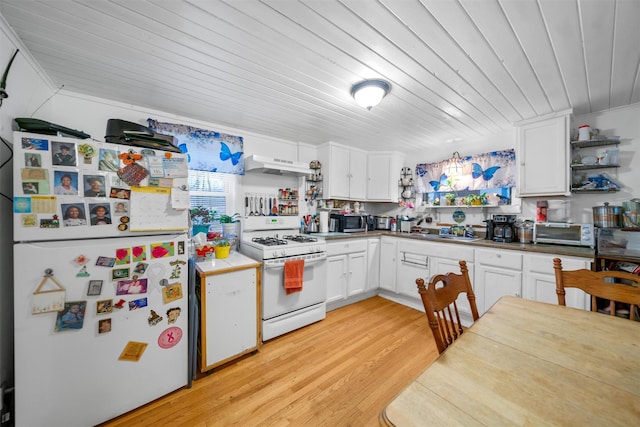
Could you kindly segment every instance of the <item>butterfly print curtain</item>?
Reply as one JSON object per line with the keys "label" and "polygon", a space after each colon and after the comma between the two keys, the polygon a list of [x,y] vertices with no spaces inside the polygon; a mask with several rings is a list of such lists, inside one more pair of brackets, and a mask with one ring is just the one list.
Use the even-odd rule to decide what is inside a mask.
{"label": "butterfly print curtain", "polygon": [[515,155],[515,150],[511,149],[486,153],[473,156],[462,157],[458,163],[462,168],[462,173],[458,175],[451,174],[448,167],[450,163],[448,159],[437,163],[421,164],[416,165],[416,189],[417,193],[450,192],[468,190],[480,190],[492,188],[508,188],[515,187],[516,183],[515,176],[516,172]]}
{"label": "butterfly print curtain", "polygon": [[192,170],[196,170],[244,175],[243,137],[230,135],[209,130],[201,129],[187,125],[157,122],[155,119],[147,119],[149,127],[157,133],[175,136],[178,141],[178,146],[182,152],[188,154],[188,167]]}

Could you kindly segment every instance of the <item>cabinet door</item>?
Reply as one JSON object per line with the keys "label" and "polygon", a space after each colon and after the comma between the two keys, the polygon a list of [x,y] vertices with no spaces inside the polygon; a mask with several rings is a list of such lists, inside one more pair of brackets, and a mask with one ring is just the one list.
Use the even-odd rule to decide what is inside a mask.
{"label": "cabinet door", "polygon": [[[433,257],[429,259],[430,267],[429,271],[432,278],[435,274],[446,274],[450,272],[460,274],[460,267],[457,259],[448,259]],[[459,311],[468,315],[471,320],[471,312],[466,294],[465,295],[461,294],[456,301]],[[468,273],[475,295],[474,278],[474,264],[467,262]]]}
{"label": "cabinet door", "polygon": [[348,263],[347,255],[339,255],[335,256],[327,256],[327,303],[334,301],[341,300],[346,297],[346,283],[347,261]]}
{"label": "cabinet door", "polygon": [[332,145],[330,148],[330,161],[331,163],[329,167],[330,172],[329,181],[330,194],[324,196],[328,198],[336,198],[349,199],[350,197],[349,191],[350,175],[350,150],[344,147]]}
{"label": "cabinet door", "polygon": [[396,292],[396,262],[397,240],[394,238],[382,236],[380,244],[380,250],[380,288]]}
{"label": "cabinet door", "polygon": [[402,156],[394,152],[376,152],[367,154],[367,168],[366,197],[367,201],[394,202],[398,202],[398,184],[402,167]]}
{"label": "cabinet door", "polygon": [[417,288],[416,279],[423,278],[426,282],[430,279],[429,264],[429,257],[423,254],[402,251],[398,251],[397,276],[396,282],[397,292],[406,296],[413,298],[420,298]]}
{"label": "cabinet door", "polygon": [[377,239],[368,239],[367,254],[368,261],[367,262],[367,273],[365,290],[377,289],[380,284],[380,239],[376,238]]}
{"label": "cabinet door", "polygon": [[517,189],[519,197],[563,195],[569,195],[569,114],[528,123],[517,127],[518,139],[517,161],[519,165],[519,180],[517,184]]}
{"label": "cabinet door", "polygon": [[357,151],[351,151],[349,158],[349,198],[353,200],[365,200],[366,196],[366,174],[367,172],[366,167],[367,161],[365,152]]}
{"label": "cabinet door", "polygon": [[364,292],[366,287],[367,261],[367,252],[359,252],[348,255],[347,276],[347,298]]}
{"label": "cabinet door", "polygon": [[206,323],[202,327],[204,339],[202,345],[205,349],[203,369],[218,362],[239,354],[250,348],[258,346],[257,319],[257,288],[256,269],[253,268],[216,275],[206,277],[206,301],[202,302],[205,312]]}
{"label": "cabinet door", "polygon": [[[525,254],[523,262],[523,297],[529,299],[554,304],[558,303],[556,291],[555,274],[553,267],[553,258],[561,258],[564,270],[590,269],[590,259],[563,257],[555,255]],[[570,288],[566,290],[565,300],[567,306],[583,309],[588,309],[590,302],[585,292],[574,288]]]}
{"label": "cabinet door", "polygon": [[478,310],[481,316],[487,310],[504,295],[521,296],[522,282],[522,272],[498,267],[482,265],[476,265],[475,272],[476,301]]}

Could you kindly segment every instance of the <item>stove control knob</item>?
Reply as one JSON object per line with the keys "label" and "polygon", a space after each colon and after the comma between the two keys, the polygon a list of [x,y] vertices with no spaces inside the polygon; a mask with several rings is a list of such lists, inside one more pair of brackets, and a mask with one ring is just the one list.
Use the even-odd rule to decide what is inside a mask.
{"label": "stove control knob", "polygon": [[281,250],[280,254],[281,254],[282,257],[285,257],[286,256],[286,252],[285,250]]}

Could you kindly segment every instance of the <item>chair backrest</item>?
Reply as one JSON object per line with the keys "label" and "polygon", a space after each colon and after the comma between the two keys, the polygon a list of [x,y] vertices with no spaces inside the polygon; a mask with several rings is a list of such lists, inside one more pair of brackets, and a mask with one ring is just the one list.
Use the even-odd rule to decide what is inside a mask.
{"label": "chair backrest", "polygon": [[636,307],[640,306],[640,276],[621,271],[601,271],[595,272],[587,269],[571,270],[562,270],[562,264],[559,258],[553,258],[556,282],[556,291],[559,305],[566,305],[565,296],[565,288],[579,288],[591,296],[591,311],[598,311],[597,298],[608,300],[608,310],[612,316],[616,316],[616,303],[629,304],[630,320],[636,320]]}
{"label": "chair backrest", "polygon": [[461,275],[451,272],[444,275],[434,275],[426,287],[424,279],[418,278],[416,282],[434,339],[436,343],[439,353],[441,353],[464,332],[456,302],[460,293],[466,293],[474,322],[479,318],[475,301],[475,297],[469,277],[466,261],[459,261]]}

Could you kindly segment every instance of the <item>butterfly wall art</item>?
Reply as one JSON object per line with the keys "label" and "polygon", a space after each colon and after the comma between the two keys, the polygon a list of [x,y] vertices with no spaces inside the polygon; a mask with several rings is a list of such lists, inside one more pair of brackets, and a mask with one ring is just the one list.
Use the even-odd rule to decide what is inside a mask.
{"label": "butterfly wall art", "polygon": [[462,174],[454,176],[447,174],[448,160],[432,163],[425,163],[416,165],[416,193],[427,193],[468,190],[480,190],[492,188],[511,188],[515,186],[516,165],[515,160],[515,150],[510,149],[462,157],[459,162],[462,167]]}
{"label": "butterfly wall art", "polygon": [[238,163],[244,152],[240,151],[232,153],[228,145],[223,142],[220,142],[221,147],[220,156],[220,160],[225,161],[230,160],[235,167]]}
{"label": "butterfly wall art", "polygon": [[156,132],[176,137],[178,148],[187,155],[189,169],[202,171],[228,173],[244,175],[245,171],[244,162],[243,137],[230,135],[186,125],[160,122],[150,118],[146,120],[150,128]]}

